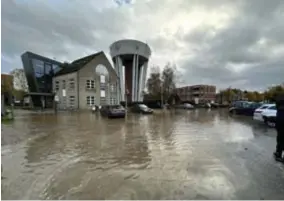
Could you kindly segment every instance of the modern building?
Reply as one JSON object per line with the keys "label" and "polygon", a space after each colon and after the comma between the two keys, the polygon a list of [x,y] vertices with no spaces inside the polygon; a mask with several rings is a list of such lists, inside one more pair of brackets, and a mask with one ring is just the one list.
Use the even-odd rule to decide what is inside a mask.
{"label": "modern building", "polygon": [[146,44],[142,42],[135,40],[121,40],[113,43],[110,47],[110,54],[114,63],[114,67],[119,79],[117,85],[118,85],[117,96],[119,102],[123,102],[127,100],[129,102],[139,102],[143,101],[143,92],[145,85],[149,58],[151,54],[150,47]]}
{"label": "modern building", "polygon": [[111,64],[104,53],[105,52],[99,52],[74,61],[64,68],[55,74],[53,81],[53,90],[56,94],[59,99],[58,109],[90,109],[91,106],[108,104],[112,105],[119,104],[117,97],[117,82],[118,78],[116,73]]}
{"label": "modern building", "polygon": [[53,97],[54,95],[52,87],[52,79],[55,73],[58,72],[61,68],[62,63],[49,58],[38,55],[31,52],[26,52],[21,55],[23,65],[28,84],[29,89],[29,93],[33,107],[53,107]]}
{"label": "modern building", "polygon": [[176,89],[176,91],[181,100],[181,101],[186,102],[186,101],[190,102],[201,103],[215,102],[216,96],[216,86],[210,85],[194,85],[192,86],[187,86],[181,87]]}

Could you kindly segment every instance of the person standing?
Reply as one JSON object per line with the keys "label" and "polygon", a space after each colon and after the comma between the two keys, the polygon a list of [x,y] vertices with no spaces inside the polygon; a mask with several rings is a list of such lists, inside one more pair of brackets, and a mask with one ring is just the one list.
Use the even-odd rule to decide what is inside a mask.
{"label": "person standing", "polygon": [[284,159],[282,155],[284,150],[284,93],[280,95],[279,95],[276,100],[276,107],[277,111],[276,116],[276,122],[277,140],[276,151],[274,152],[274,156],[277,161],[279,161],[284,162]]}

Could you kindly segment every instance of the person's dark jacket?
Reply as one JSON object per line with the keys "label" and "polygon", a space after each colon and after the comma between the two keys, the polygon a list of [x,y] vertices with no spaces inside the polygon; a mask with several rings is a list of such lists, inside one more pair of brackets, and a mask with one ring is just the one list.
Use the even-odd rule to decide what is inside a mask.
{"label": "person's dark jacket", "polygon": [[276,107],[277,111],[276,118],[276,128],[279,129],[284,130],[284,93],[280,95],[279,95],[276,100]]}

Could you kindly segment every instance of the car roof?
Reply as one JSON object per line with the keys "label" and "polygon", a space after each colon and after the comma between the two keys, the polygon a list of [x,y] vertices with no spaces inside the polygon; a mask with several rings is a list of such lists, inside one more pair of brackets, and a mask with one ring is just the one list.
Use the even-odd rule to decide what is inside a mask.
{"label": "car roof", "polygon": [[263,106],[267,106],[267,107],[276,105],[272,103],[264,103],[266,104],[262,104],[261,107]]}

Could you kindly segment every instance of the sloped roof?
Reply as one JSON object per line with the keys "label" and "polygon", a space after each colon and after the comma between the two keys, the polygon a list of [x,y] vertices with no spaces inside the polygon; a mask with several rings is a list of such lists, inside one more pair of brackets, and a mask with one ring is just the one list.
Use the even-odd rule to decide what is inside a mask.
{"label": "sloped roof", "polygon": [[60,71],[55,74],[55,76],[58,76],[75,72],[79,70],[92,60],[96,57],[102,54],[104,54],[103,51],[101,51],[96,53],[79,59],[75,60],[66,67],[65,65]]}

